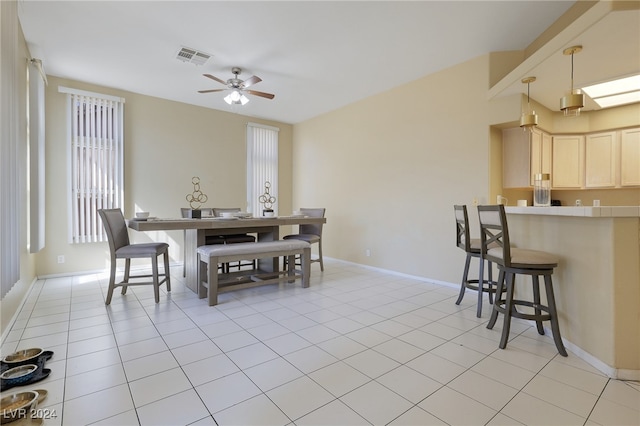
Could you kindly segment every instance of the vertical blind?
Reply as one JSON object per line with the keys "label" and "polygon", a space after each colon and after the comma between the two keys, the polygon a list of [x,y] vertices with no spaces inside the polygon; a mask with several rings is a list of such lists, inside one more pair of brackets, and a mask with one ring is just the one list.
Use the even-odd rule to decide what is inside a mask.
{"label": "vertical blind", "polygon": [[119,208],[123,207],[124,185],[123,161],[124,135],[123,127],[124,109],[124,99],[64,88],[58,88],[62,92],[68,93],[69,129],[70,138],[68,146],[69,168],[69,242],[74,243],[82,243],[106,241],[106,237],[98,215],[97,210],[105,208]]}
{"label": "vertical blind", "polygon": [[29,61],[28,72],[29,87],[28,91],[29,113],[28,117],[29,125],[29,168],[30,208],[29,249],[30,253],[36,253],[43,249],[45,245],[45,128],[45,75],[42,69],[41,61],[33,59]]}
{"label": "vertical blind", "polygon": [[22,209],[23,204],[20,199],[21,190],[19,153],[21,144],[20,117],[19,112],[22,105],[18,94],[22,89],[18,72],[18,34],[19,28],[16,2],[0,1],[0,152],[0,298],[4,296],[18,281],[20,277],[20,218],[25,213]]}
{"label": "vertical blind", "polygon": [[270,195],[275,197],[276,201],[272,207],[276,215],[278,214],[277,200],[278,196],[278,137],[279,129],[275,127],[267,126],[254,123],[248,123],[247,128],[247,210],[257,216],[262,215],[263,206],[259,201],[259,197],[265,193],[265,183],[268,182],[272,185],[269,190]]}

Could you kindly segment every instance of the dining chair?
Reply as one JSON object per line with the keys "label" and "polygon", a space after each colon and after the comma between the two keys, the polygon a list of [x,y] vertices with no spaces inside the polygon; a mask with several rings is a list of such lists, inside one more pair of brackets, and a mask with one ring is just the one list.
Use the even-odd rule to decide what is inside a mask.
{"label": "dining chair", "polygon": [[[511,318],[515,317],[531,321],[535,321],[538,333],[544,335],[543,321],[550,321],[554,342],[559,353],[566,358],[567,354],[561,338],[552,281],[552,274],[559,261],[556,256],[542,251],[524,249],[512,247],[510,241],[507,221],[504,205],[478,206],[481,246],[481,257],[498,265],[499,274],[496,295],[492,313],[487,328],[492,329],[496,322],[500,312],[504,315],[504,319],[501,338],[499,346],[502,350],[506,347],[509,336]],[[515,275],[527,275],[531,277],[533,300],[515,299]],[[539,277],[544,277],[546,300],[546,305],[542,305]],[[506,287],[506,296],[503,295],[503,287]],[[519,311],[518,306],[526,308]],[[525,297],[519,293],[518,297]],[[491,243],[497,246],[491,247]]]}
{"label": "dining chair", "polygon": [[[313,262],[319,262],[320,264],[321,271],[324,271],[322,249],[322,237],[323,223],[318,224],[300,224],[299,227],[298,233],[285,236],[282,239],[295,239],[305,241],[311,244],[318,244],[318,253],[319,257],[310,261]],[[300,212],[305,216],[321,218],[325,216],[326,208],[299,208]],[[287,260],[286,257],[284,260],[285,270],[287,265]],[[300,258],[296,258],[297,263]]]}
{"label": "dining chair", "polygon": [[[493,304],[493,296],[496,283],[493,279],[493,266],[491,261],[487,261],[487,279],[484,278],[484,266],[485,262],[481,257],[481,242],[479,238],[471,238],[469,224],[468,214],[466,205],[454,205],[454,211],[456,223],[456,245],[466,253],[466,257],[461,286],[458,298],[455,303],[459,305],[463,299],[467,288],[477,291],[477,317],[480,318],[482,314],[483,297],[483,293],[488,293],[489,303]],[[477,279],[468,279],[470,264],[472,258],[479,259],[479,270]]]}
{"label": "dining chair", "polygon": [[[256,237],[248,234],[232,234],[230,235],[224,235],[223,238],[225,244],[230,244],[252,242],[256,241]],[[229,264],[225,264],[225,269],[227,273],[229,272],[231,267],[237,268],[239,270],[245,266],[250,266],[254,269],[256,269],[256,263],[254,259],[250,261],[242,261],[234,262],[233,265]],[[219,208],[213,207],[213,213],[214,217],[221,217],[223,213],[238,213],[242,211],[241,208]]]}
{"label": "dining chair", "polygon": [[[105,304],[110,305],[113,292],[116,287],[122,287],[121,294],[125,295],[129,285],[154,285],[155,302],[159,304],[159,288],[161,284],[166,283],[166,290],[171,292],[170,272],[169,265],[168,244],[163,242],[130,244],[127,226],[122,211],[118,209],[100,209],[98,211],[107,235],[110,251],[110,274],[109,285]],[[152,273],[144,275],[130,275],[130,268],[131,258],[150,258],[152,263]],[[119,283],[115,284],[117,259],[125,259],[124,279]],[[159,274],[158,258],[161,254],[164,258],[164,266],[163,273]],[[151,277],[152,281],[131,282],[130,279],[145,278]]]}
{"label": "dining chair", "polygon": [[[205,244],[208,245],[220,244],[224,244],[224,239],[220,236],[205,236]],[[213,208],[200,208],[201,214],[201,218],[214,217]],[[186,246],[187,245],[183,244],[183,277],[187,276],[186,275]],[[181,210],[181,214],[182,218],[189,218],[191,208],[186,208],[182,207]],[[183,230],[183,238],[186,238],[186,230]]]}

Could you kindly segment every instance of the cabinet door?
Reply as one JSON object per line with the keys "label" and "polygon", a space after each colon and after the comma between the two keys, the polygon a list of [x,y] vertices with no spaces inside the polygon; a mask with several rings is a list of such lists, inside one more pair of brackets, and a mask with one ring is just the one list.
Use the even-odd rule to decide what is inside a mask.
{"label": "cabinet door", "polygon": [[529,133],[519,128],[503,129],[503,188],[524,188],[530,186],[530,154]]}
{"label": "cabinet door", "polygon": [[533,186],[534,182],[534,174],[546,173],[550,174],[552,172],[551,168],[552,160],[551,162],[552,150],[551,135],[543,131],[536,129],[534,129],[531,134],[531,162],[530,185]]}
{"label": "cabinet door", "polygon": [[590,188],[614,187],[616,183],[616,132],[607,132],[588,135],[585,140],[585,187]]}
{"label": "cabinet door", "polygon": [[620,149],[620,186],[640,186],[640,128],[621,130]]}
{"label": "cabinet door", "polygon": [[574,135],[564,135],[562,136],[554,136],[552,139],[552,171],[551,176],[553,188],[579,188],[583,187],[584,177],[584,136]]}

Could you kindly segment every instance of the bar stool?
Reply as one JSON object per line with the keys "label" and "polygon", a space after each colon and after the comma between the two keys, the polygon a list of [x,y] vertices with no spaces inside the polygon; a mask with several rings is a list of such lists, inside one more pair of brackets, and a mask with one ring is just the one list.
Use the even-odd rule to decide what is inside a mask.
{"label": "bar stool", "polygon": [[[478,206],[478,210],[481,232],[481,257],[498,265],[499,272],[497,296],[487,328],[492,329],[496,322],[499,313],[504,314],[504,322],[501,339],[499,346],[502,350],[506,347],[509,335],[511,317],[535,321],[538,333],[544,335],[543,321],[550,321],[554,342],[559,353],[566,358],[567,354],[561,338],[552,282],[553,269],[558,265],[558,257],[545,252],[511,247],[504,205],[493,205],[491,206]],[[533,292],[533,301],[516,299],[514,297],[516,274],[527,275],[531,276]],[[544,276],[547,305],[541,304],[539,276]],[[517,306],[525,306],[533,309],[534,313],[519,312]],[[502,289],[506,286],[506,297],[502,299]],[[498,244],[500,247],[490,247],[492,243]]]}
{"label": "bar stool", "polygon": [[[495,285],[497,284],[492,278],[492,262],[488,260],[488,279],[484,280],[484,262],[481,256],[481,247],[480,239],[473,239],[470,237],[468,216],[466,205],[454,205],[454,210],[456,222],[456,245],[466,252],[466,258],[459,296],[455,304],[459,305],[463,299],[467,287],[478,292],[477,313],[477,317],[481,318],[483,299],[483,293],[488,293],[490,303],[493,303],[493,295],[496,290]],[[478,279],[468,279],[471,258],[475,258],[479,259],[479,268]]]}

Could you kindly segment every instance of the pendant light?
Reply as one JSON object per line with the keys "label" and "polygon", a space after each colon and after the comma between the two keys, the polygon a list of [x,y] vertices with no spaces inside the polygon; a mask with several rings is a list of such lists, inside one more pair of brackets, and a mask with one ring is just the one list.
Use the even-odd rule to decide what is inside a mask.
{"label": "pendant light", "polygon": [[563,51],[563,55],[571,55],[571,89],[569,93],[560,99],[560,108],[564,113],[565,116],[579,116],[581,108],[583,108],[585,99],[580,89],[574,89],[573,85],[574,83],[574,70],[573,57],[575,53],[579,53],[582,49],[582,46],[572,46]]}
{"label": "pendant light", "polygon": [[531,131],[534,127],[538,125],[538,117],[534,110],[531,109],[530,102],[530,83],[536,81],[536,77],[530,76],[532,77],[527,77],[521,80],[523,84],[527,84],[527,106],[526,111],[523,109],[520,121],[520,127],[525,131]]}

